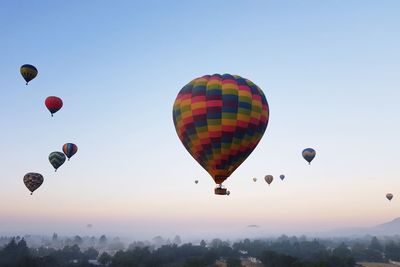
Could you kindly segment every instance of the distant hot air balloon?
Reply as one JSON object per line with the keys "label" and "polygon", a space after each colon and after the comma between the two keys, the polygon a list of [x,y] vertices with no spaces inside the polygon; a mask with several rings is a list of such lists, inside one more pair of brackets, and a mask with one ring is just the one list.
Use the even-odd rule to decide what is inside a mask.
{"label": "distant hot air balloon", "polygon": [[265,180],[268,184],[269,186],[271,184],[273,180],[273,176],[271,175],[266,175],[265,178]]}
{"label": "distant hot air balloon", "polygon": [[50,96],[46,98],[45,103],[46,106],[49,111],[50,111],[51,115],[51,116],[62,108],[63,104],[63,102],[61,98],[54,96]]}
{"label": "distant hot air balloon", "polygon": [[42,175],[38,173],[37,173],[29,172],[31,173],[27,173],[23,178],[23,181],[26,187],[28,188],[32,195],[35,190],[39,188],[42,184],[44,180]]}
{"label": "distant hot air balloon", "polygon": [[393,194],[389,193],[387,195],[386,193],[386,197],[390,202],[393,198]]}
{"label": "distant hot air balloon", "polygon": [[61,152],[55,151],[57,152],[54,152],[50,153],[49,158],[49,160],[51,164],[55,169],[55,171],[62,165],[63,165],[66,159],[66,156]]}
{"label": "distant hot air balloon", "polygon": [[283,181],[285,179],[285,175],[281,174],[283,175],[280,175],[280,179]]}
{"label": "distant hot air balloon", "polygon": [[255,178],[254,176],[253,181],[256,182],[257,180],[256,176]]}
{"label": "distant hot air balloon", "polygon": [[310,148],[307,148],[303,150],[302,155],[305,160],[310,164],[311,162],[314,158],[316,154],[316,151],[314,149]]}
{"label": "distant hot air balloon", "polygon": [[198,184],[198,180],[195,180],[195,183]]}
{"label": "distant hot air balloon", "polygon": [[28,84],[28,82],[32,80],[37,76],[38,72],[38,70],[34,66],[29,64],[25,64],[20,67],[20,72],[24,79],[25,79],[26,83],[27,86]]}
{"label": "distant hot air balloon", "polygon": [[67,156],[68,160],[70,160],[70,159],[73,155],[77,153],[78,149],[77,145],[76,145],[72,143],[67,143],[63,145],[62,149],[65,155]]}
{"label": "distant hot air balloon", "polygon": [[249,80],[238,76],[213,74],[201,77],[193,80],[181,89],[175,101],[173,108],[173,121],[179,138],[187,150],[193,157],[211,176],[216,184],[221,184],[239,167],[255,148],[261,139],[267,127],[269,116],[269,107],[264,94],[261,89]]}

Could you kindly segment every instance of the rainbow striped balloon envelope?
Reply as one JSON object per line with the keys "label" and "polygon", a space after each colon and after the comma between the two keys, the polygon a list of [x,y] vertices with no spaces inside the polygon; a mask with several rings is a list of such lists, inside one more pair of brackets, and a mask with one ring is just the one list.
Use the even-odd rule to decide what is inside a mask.
{"label": "rainbow striped balloon envelope", "polygon": [[265,96],[261,89],[251,81],[239,76],[226,74],[222,75],[214,74],[201,77],[193,80],[181,89],[175,101],[173,108],[173,119],[178,136],[187,150],[194,158],[212,177],[217,184],[223,183],[244,161],[250,155],[261,139],[267,127],[269,116],[269,107]]}

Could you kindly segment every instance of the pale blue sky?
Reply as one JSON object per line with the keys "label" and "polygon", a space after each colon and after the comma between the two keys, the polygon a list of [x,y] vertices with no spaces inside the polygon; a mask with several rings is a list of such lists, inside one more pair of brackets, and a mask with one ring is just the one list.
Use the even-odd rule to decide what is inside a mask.
{"label": "pale blue sky", "polygon": [[[369,225],[397,217],[400,206],[399,156],[400,144],[399,104],[400,90],[400,1],[394,1],[161,1],[2,1],[0,8],[1,93],[0,100],[1,144],[0,229],[6,232],[86,231],[80,227],[92,222],[101,231],[117,231],[134,235],[139,228],[151,234],[185,232],[229,234],[226,230],[251,224],[263,225],[265,231],[303,231],[349,225]],[[189,155],[179,141],[172,122],[172,105],[179,90],[193,78],[212,73],[230,73],[246,77],[263,89],[270,106],[270,123],[262,140],[254,152],[226,183],[232,194],[228,197],[214,196],[212,179]],[[47,160],[49,152],[60,149],[65,142],[75,142],[79,148],[78,153],[55,174]],[[45,178],[45,184],[31,197],[22,183],[23,174],[30,171],[41,172]],[[64,108],[51,118],[43,103],[48,95],[56,95],[64,99]],[[40,75],[26,87],[18,68],[27,63],[36,65]],[[315,147],[318,156],[309,168],[301,157],[301,150],[306,147]],[[276,180],[269,188],[261,180],[267,173],[278,177],[282,172],[288,177],[284,182]],[[389,206],[384,197],[389,190],[396,196]],[[253,175],[260,179],[256,184],[251,181]]]}

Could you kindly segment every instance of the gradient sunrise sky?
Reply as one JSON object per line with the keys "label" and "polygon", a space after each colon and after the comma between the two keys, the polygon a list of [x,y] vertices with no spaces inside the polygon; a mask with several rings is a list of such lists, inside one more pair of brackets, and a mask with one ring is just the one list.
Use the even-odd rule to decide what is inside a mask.
{"label": "gradient sunrise sky", "polygon": [[[209,236],[229,236],[242,230],[244,235],[252,235],[245,225],[258,224],[257,234],[307,233],[345,226],[367,226],[390,220],[400,215],[399,143],[400,129],[398,100],[400,96],[400,0],[313,1],[251,0],[161,1],[8,1],[0,4],[0,74],[1,80],[0,112],[1,132],[0,234],[50,233],[70,234],[104,233],[146,238],[156,235]],[[193,78],[212,73],[230,73],[247,77],[264,90],[270,107],[270,122],[263,138],[253,153],[225,183],[231,192],[229,197],[213,195],[213,180],[187,152],[177,137],[172,120],[172,105],[179,90]],[[77,143],[80,151],[55,174],[47,159],[49,153],[60,149],[65,142]],[[24,174],[31,171],[43,173],[45,183],[31,196],[21,180]],[[54,94],[64,99],[64,107],[52,119],[44,104],[44,98]],[[40,75],[26,87],[18,68],[27,63],[36,65]],[[300,153],[304,147],[314,147],[318,154],[310,167],[302,158]],[[270,187],[262,179],[267,174],[275,175],[275,180]],[[395,194],[391,204],[384,197],[387,192]],[[283,182],[276,178],[282,173],[287,176]],[[87,222],[95,225],[88,233]]]}

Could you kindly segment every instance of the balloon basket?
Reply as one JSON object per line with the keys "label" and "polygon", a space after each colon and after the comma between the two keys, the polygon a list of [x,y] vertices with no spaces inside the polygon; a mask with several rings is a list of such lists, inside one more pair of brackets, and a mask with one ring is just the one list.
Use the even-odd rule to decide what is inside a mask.
{"label": "balloon basket", "polygon": [[227,195],[227,190],[228,189],[224,188],[217,187],[216,189],[215,187],[215,191],[214,189],[216,195]]}

